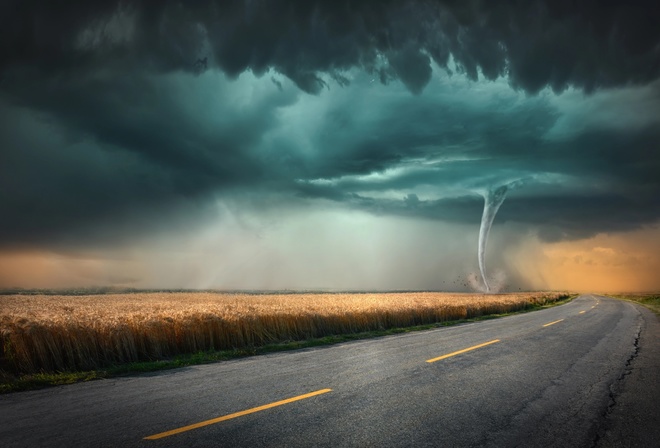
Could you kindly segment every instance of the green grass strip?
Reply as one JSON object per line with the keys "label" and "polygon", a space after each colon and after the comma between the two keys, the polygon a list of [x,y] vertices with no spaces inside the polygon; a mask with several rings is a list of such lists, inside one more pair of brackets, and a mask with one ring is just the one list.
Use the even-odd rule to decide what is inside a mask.
{"label": "green grass strip", "polygon": [[611,295],[610,297],[629,301],[633,302],[638,303],[648,308],[658,315],[660,316],[660,294],[650,294],[623,294]]}

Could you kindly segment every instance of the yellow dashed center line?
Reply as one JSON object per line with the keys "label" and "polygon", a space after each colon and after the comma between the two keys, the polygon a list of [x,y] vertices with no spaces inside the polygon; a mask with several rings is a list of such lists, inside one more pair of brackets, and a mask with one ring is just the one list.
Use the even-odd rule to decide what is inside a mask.
{"label": "yellow dashed center line", "polygon": [[578,313],[581,314],[582,314],[586,312],[586,310],[583,310]]}
{"label": "yellow dashed center line", "polygon": [[164,432],[145,437],[146,440],[154,440],[170,436],[195,429],[235,418],[247,415],[272,408],[308,398],[327,393],[332,391],[332,389],[322,389],[317,391],[275,402],[242,411],[227,415],[208,420]]}
{"label": "yellow dashed center line", "polygon": [[559,319],[559,320],[548,323],[543,325],[543,327],[547,327],[562,321],[565,319]]}
{"label": "yellow dashed center line", "polygon": [[431,363],[450,357],[480,348],[501,341],[498,339],[497,339],[477,345],[460,350],[434,358],[430,359],[425,362]]}

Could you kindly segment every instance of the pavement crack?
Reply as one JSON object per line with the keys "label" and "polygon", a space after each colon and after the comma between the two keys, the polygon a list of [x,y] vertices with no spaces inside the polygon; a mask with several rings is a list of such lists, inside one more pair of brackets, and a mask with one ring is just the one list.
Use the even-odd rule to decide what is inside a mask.
{"label": "pavement crack", "polygon": [[617,396],[623,386],[623,383],[626,377],[632,373],[633,369],[633,363],[639,354],[640,344],[640,339],[642,328],[641,322],[637,328],[633,344],[633,350],[624,365],[624,368],[622,372],[609,387],[609,401],[607,406],[600,416],[600,421],[591,444],[589,448],[594,448],[598,447],[600,441],[603,437],[607,429],[609,416],[612,414],[617,404]]}

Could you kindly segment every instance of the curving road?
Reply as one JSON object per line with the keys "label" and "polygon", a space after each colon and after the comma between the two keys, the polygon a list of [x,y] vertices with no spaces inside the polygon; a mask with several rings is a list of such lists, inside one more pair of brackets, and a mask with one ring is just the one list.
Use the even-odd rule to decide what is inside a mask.
{"label": "curving road", "polygon": [[145,447],[343,447],[453,446],[521,447],[660,446],[660,423],[655,405],[660,397],[658,334],[660,325],[655,315],[637,305],[593,295],[584,295],[563,306],[488,321],[326,347],[267,355],[146,375],[133,376],[0,396],[0,444],[4,447],[140,446]]}

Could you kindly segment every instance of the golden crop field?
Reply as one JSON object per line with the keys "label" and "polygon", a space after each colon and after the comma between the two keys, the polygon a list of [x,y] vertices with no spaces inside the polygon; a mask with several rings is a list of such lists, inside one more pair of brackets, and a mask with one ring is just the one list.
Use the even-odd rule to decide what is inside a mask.
{"label": "golden crop field", "polygon": [[2,339],[0,369],[20,373],[84,370],[132,361],[161,359],[181,353],[251,347],[270,343],[425,324],[514,311],[552,302],[567,296],[559,293],[526,293],[494,295],[436,293],[430,292],[400,293],[350,293],[253,294],[155,292],[77,296],[57,295],[0,295],[0,332]]}

